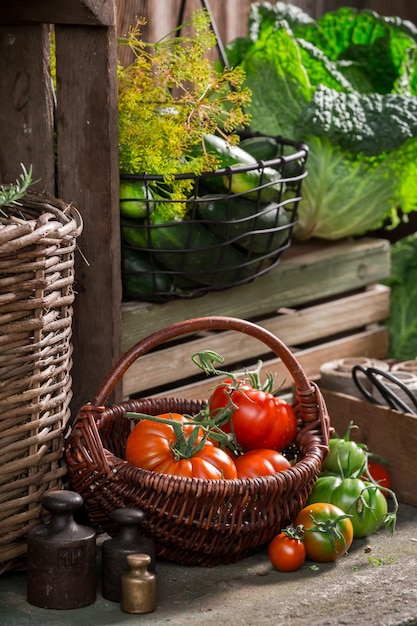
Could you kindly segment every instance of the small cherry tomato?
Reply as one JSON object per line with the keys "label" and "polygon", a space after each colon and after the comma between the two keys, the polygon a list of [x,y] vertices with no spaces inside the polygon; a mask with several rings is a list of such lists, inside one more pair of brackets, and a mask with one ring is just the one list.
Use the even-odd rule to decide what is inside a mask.
{"label": "small cherry tomato", "polygon": [[306,549],[303,541],[295,536],[294,537],[289,535],[285,532],[281,532],[272,539],[268,548],[268,556],[271,563],[276,570],[283,572],[291,572],[300,568],[303,564],[306,558]]}

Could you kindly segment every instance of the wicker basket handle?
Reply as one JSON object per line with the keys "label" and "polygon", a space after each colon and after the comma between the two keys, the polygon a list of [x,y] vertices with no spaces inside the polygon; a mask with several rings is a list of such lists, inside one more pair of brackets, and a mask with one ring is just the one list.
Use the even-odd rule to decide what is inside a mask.
{"label": "wicker basket handle", "polygon": [[311,384],[302,368],[290,350],[272,333],[254,323],[237,318],[224,316],[210,316],[191,319],[175,323],[157,331],[133,345],[121,358],[106,378],[97,392],[93,402],[95,406],[104,405],[109,396],[120,381],[127,370],[138,358],[157,346],[173,338],[203,330],[232,330],[244,333],[259,340],[269,347],[282,361],[293,377],[297,390],[307,393],[311,392]]}

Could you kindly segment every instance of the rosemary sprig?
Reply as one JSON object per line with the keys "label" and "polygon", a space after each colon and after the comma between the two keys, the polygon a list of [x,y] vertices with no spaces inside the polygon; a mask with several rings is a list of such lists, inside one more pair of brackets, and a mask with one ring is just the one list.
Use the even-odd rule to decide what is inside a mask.
{"label": "rosemary sprig", "polygon": [[[25,166],[21,163],[22,172],[15,182],[7,185],[0,185],[0,207],[19,201],[26,193],[29,187],[33,184],[32,175],[32,166],[27,170]],[[6,214],[0,209],[1,213]]]}

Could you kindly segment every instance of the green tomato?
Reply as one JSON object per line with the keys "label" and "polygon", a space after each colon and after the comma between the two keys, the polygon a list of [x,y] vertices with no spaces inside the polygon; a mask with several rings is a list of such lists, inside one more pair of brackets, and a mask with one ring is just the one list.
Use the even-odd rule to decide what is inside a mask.
{"label": "green tomato", "polygon": [[341,484],[342,480],[340,476],[332,474],[324,476],[320,475],[316,481],[311,494],[308,500],[308,504],[314,503],[325,502],[329,503],[333,491],[337,486]]}
{"label": "green tomato", "polygon": [[365,537],[377,531],[383,524],[386,518],[388,511],[387,501],[380,489],[370,483],[367,483],[358,478],[345,478],[342,482],[333,492],[332,497],[332,502],[350,515],[354,531],[355,537]]}
{"label": "green tomato", "polygon": [[308,503],[326,502],[337,506],[350,516],[354,531],[354,537],[365,537],[377,531],[387,521],[388,507],[386,499],[382,491],[376,486],[371,483],[365,482],[358,478],[344,478],[335,475],[319,477],[311,493]]}
{"label": "green tomato", "polygon": [[323,465],[323,470],[339,474],[343,477],[360,477],[366,465],[366,450],[353,441],[337,438],[329,439],[329,451],[324,460]]}

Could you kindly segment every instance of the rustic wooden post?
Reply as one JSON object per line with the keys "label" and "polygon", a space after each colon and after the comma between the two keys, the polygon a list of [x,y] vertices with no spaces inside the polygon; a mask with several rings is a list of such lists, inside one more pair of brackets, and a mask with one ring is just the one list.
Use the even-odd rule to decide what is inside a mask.
{"label": "rustic wooden post", "polygon": [[0,147],[0,182],[12,182],[21,172],[20,163],[33,166],[33,177],[39,181],[38,186],[54,193],[53,119],[52,100],[52,89],[48,71],[49,43],[49,31],[45,25],[4,26],[0,25],[0,132],[1,136]]}
{"label": "rustic wooden post", "polygon": [[[15,0],[3,3],[0,18],[0,92],[2,103],[0,110],[0,182],[10,182],[20,174],[20,163],[33,166],[35,178],[41,178],[39,186],[75,205],[83,216],[84,231],[78,242],[85,259],[79,254],[76,263],[76,300],[73,325],[73,412],[90,399],[120,354],[121,338],[121,297],[119,211],[118,206],[117,101],[115,0],[56,0],[52,3],[45,0]],[[57,82],[55,128],[52,123],[53,99],[48,67],[49,44],[48,29],[50,24],[55,25]],[[56,156],[53,147],[56,140]]]}

